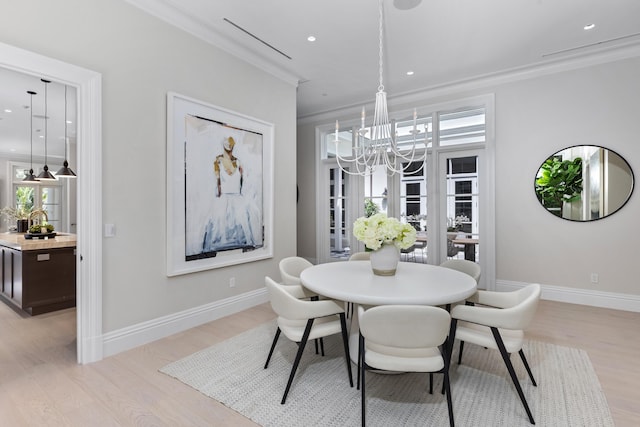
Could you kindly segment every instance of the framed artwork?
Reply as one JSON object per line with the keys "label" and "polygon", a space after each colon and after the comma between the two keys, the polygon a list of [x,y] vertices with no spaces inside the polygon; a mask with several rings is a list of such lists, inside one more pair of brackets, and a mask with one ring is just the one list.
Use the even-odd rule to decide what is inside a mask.
{"label": "framed artwork", "polygon": [[167,94],[167,275],[172,276],[270,258],[273,254],[272,220],[273,216],[273,142],[274,128],[272,124],[174,93]]}

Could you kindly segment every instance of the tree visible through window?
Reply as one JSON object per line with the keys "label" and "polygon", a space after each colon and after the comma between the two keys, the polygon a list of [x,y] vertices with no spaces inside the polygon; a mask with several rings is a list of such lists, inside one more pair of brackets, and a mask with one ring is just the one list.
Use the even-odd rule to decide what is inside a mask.
{"label": "tree visible through window", "polygon": [[25,166],[17,164],[13,164],[13,171],[14,169],[12,186],[14,196],[12,204],[18,209],[22,209],[28,212],[37,209],[43,209],[47,214],[47,222],[53,225],[56,230],[60,230],[62,226],[63,206],[63,183],[56,181],[33,185],[25,185],[22,180],[25,176]]}

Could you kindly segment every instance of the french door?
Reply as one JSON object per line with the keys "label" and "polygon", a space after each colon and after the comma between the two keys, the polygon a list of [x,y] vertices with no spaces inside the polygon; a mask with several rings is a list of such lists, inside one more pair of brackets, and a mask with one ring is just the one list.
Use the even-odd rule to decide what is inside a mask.
{"label": "french door", "polygon": [[[492,288],[495,278],[494,169],[494,149],[493,96],[483,96],[436,107],[431,112],[420,115],[418,120],[425,129],[418,150],[427,150],[426,162],[407,165],[403,173],[387,176],[383,168],[377,168],[371,176],[364,177],[343,172],[337,165],[336,152],[340,149],[341,155],[348,156],[359,130],[358,123],[339,132],[337,145],[335,129],[328,125],[319,130],[319,163],[317,185],[318,214],[316,238],[318,263],[345,260],[353,253],[364,250],[364,246],[352,236],[352,225],[356,218],[378,212],[384,212],[414,226],[419,233],[421,254],[420,261],[437,265],[450,258],[466,259],[480,264],[482,269],[480,288]],[[409,122],[399,120],[393,122],[398,140],[411,135],[405,131]]]}

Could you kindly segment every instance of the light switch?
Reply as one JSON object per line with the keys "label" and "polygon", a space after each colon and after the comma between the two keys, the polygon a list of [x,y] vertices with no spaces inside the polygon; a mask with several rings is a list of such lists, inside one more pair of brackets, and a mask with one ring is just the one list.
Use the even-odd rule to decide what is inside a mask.
{"label": "light switch", "polygon": [[107,237],[114,237],[115,235],[115,225],[113,224],[104,224],[104,236]]}

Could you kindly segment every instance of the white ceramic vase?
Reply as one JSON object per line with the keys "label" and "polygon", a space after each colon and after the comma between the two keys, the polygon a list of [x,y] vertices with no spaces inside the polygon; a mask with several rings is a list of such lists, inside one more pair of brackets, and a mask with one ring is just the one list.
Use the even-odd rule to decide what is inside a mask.
{"label": "white ceramic vase", "polygon": [[395,275],[398,263],[400,259],[400,249],[393,244],[384,244],[381,248],[375,251],[371,252],[370,257],[371,266],[374,274],[381,276],[390,276]]}

